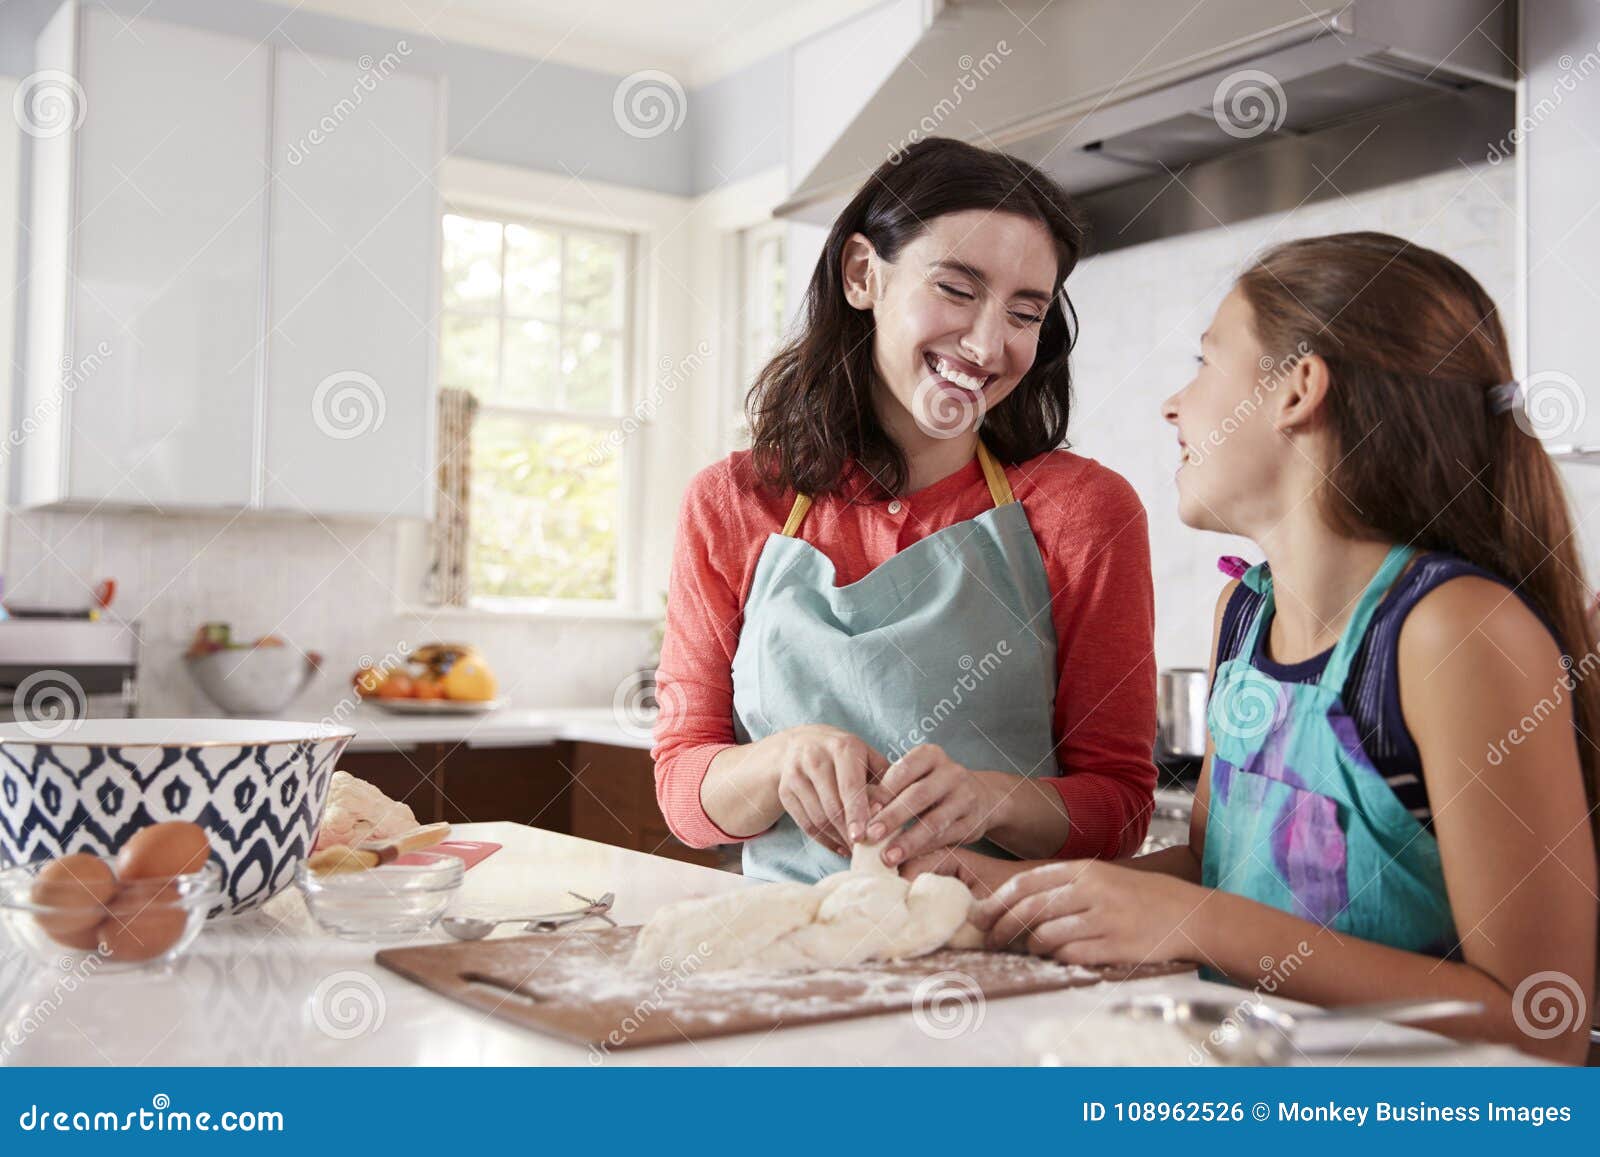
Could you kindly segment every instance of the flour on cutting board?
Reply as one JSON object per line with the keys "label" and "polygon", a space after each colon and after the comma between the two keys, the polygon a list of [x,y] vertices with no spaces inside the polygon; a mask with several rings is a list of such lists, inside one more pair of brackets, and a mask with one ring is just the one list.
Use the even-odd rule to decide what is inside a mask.
{"label": "flour on cutting board", "polygon": [[479,1011],[606,1053],[610,1051],[834,1021],[852,1017],[914,1011],[937,1018],[950,1004],[1051,992],[1187,970],[1186,966],[1077,967],[1029,956],[945,947],[919,957],[809,970],[721,969],[706,967],[703,953],[649,960],[650,967],[637,967],[633,958],[639,928],[620,927],[379,950],[377,963]]}
{"label": "flour on cutting board", "polygon": [[1024,955],[949,949],[913,961],[867,963],[847,968],[804,971],[698,970],[694,958],[657,960],[657,971],[643,971],[631,964],[626,953],[608,953],[597,943],[587,952],[569,940],[561,952],[536,942],[499,941],[501,949],[521,948],[520,959],[505,951],[499,960],[504,970],[524,975],[519,991],[536,1001],[612,1006],[670,1014],[683,1028],[722,1026],[735,1021],[805,1021],[913,1006],[931,983],[977,991],[986,984],[1046,989],[1098,983],[1104,976],[1100,971]]}

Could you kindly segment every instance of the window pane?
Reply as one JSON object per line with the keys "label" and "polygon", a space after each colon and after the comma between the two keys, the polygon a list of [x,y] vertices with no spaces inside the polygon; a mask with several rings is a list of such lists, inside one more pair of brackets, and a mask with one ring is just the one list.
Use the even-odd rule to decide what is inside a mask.
{"label": "window pane", "polygon": [[556,233],[508,223],[506,231],[506,308],[508,313],[554,321],[559,315],[560,273],[560,239]]}
{"label": "window pane", "polygon": [[492,394],[495,384],[499,324],[497,319],[445,313],[441,319],[440,344],[440,381],[442,385],[470,389],[482,396]]}
{"label": "window pane", "polygon": [[786,327],[785,266],[783,256],[783,242],[781,238],[773,238],[765,248],[762,274],[767,290],[767,312],[765,324],[769,326],[772,336],[771,340],[774,346]]}
{"label": "window pane", "polygon": [[568,330],[562,358],[565,381],[565,408],[583,411],[614,413],[619,409],[621,360],[618,340],[593,331]]}
{"label": "window pane", "polygon": [[473,437],[470,586],[475,595],[486,597],[604,599],[617,597],[617,530],[620,514],[620,454],[595,454],[605,434],[594,427],[533,421],[489,414],[476,423]]}
{"label": "window pane", "polygon": [[444,276],[443,301],[446,308],[457,306],[494,308],[497,304],[500,288],[500,224],[446,213],[443,218],[443,262]]}
{"label": "window pane", "polygon": [[622,318],[621,297],[623,248],[619,240],[574,234],[568,236],[566,256],[566,320],[590,325],[610,327],[620,326]]}
{"label": "window pane", "polygon": [[501,391],[495,396],[494,401],[548,407],[557,405],[557,387],[558,329],[553,325],[536,321],[519,321],[508,319],[506,323],[505,360]]}

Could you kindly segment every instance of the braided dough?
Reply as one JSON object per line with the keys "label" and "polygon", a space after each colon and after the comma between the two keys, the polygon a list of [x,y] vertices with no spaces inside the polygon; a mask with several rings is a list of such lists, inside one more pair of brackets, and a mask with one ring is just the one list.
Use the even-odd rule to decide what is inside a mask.
{"label": "braided dough", "polygon": [[867,961],[908,959],[946,947],[973,948],[981,946],[983,936],[966,919],[973,897],[964,883],[952,877],[925,873],[909,883],[881,861],[883,843],[855,846],[850,869],[812,884],[776,883],[664,906],[640,931],[631,964],[636,968],[746,969],[776,971],[829,969],[854,966]]}

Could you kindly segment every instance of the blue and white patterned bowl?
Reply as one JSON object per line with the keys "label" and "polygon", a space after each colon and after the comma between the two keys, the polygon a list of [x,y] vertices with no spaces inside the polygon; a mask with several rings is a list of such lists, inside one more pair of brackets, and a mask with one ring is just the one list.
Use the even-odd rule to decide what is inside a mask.
{"label": "blue and white patterned bowl", "polygon": [[220,719],[107,719],[0,724],[0,864],[34,862],[78,851],[112,855],[137,831],[154,822],[185,819],[205,829],[222,872],[225,902],[218,912],[233,914],[255,908],[292,884],[296,870],[312,850],[336,760],[355,732],[321,723]]}

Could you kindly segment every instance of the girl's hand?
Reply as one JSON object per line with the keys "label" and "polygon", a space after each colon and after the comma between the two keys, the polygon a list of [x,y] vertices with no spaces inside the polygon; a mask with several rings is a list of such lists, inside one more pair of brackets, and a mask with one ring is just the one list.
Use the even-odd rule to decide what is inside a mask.
{"label": "girl's hand", "polygon": [[777,776],[777,798],[782,807],[808,836],[839,854],[849,857],[852,843],[863,839],[869,822],[868,784],[878,779],[889,766],[886,758],[856,735],[827,725],[804,725],[778,732],[760,742],[772,746]]}
{"label": "girl's hand", "polygon": [[961,880],[978,899],[986,898],[1016,875],[1032,866],[1028,863],[1003,860],[957,847],[936,849],[906,862],[901,869],[901,877],[909,881],[925,873],[932,873],[953,876]]}
{"label": "girl's hand", "polygon": [[[883,861],[892,868],[933,849],[975,842],[987,832],[997,807],[988,779],[950,759],[938,745],[924,744],[910,750],[886,770],[874,796],[883,802],[867,829],[867,843],[895,834],[883,853]],[[905,831],[899,830],[911,820],[917,821]]]}
{"label": "girl's hand", "polygon": [[1197,945],[1203,909],[1212,890],[1161,873],[1134,869],[1103,861],[1079,860],[1038,867],[1016,875],[973,909],[970,920],[986,933],[986,944],[996,949],[1019,943],[1035,954],[1074,964],[1151,963],[1204,958]]}

